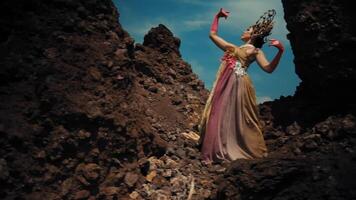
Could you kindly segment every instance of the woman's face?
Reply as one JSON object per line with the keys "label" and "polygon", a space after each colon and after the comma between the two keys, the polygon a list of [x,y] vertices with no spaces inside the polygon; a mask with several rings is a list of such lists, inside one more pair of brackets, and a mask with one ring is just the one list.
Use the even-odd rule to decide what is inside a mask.
{"label": "woman's face", "polygon": [[241,36],[241,40],[245,41],[246,43],[246,41],[250,40],[252,32],[253,32],[253,28],[252,27],[248,27],[243,33]]}

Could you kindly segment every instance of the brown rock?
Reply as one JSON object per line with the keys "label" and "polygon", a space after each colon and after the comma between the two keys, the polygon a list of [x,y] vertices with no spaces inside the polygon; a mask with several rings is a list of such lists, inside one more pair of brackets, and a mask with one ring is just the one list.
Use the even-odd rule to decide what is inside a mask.
{"label": "brown rock", "polygon": [[124,181],[128,186],[133,187],[137,181],[139,177],[138,174],[130,172],[128,172],[125,176]]}
{"label": "brown rock", "polygon": [[143,45],[151,48],[156,49],[163,53],[170,53],[172,52],[178,54],[179,57],[180,55],[179,49],[180,43],[180,39],[173,36],[172,32],[165,26],[163,24],[159,24],[158,27],[152,28],[149,32],[149,33],[144,36],[144,40]]}
{"label": "brown rock", "polygon": [[110,172],[107,176],[104,181],[101,185],[103,187],[114,186],[122,182],[123,177],[124,179],[125,174],[124,172],[116,171],[112,171],[114,172]]}
{"label": "brown rock", "polygon": [[74,199],[77,200],[87,199],[90,195],[90,192],[86,190],[82,190],[80,191],[79,191],[75,194]]}
{"label": "brown rock", "polygon": [[76,188],[77,183],[74,178],[69,178],[65,180],[64,180],[61,185],[60,189],[61,193],[61,196],[64,196],[68,194],[68,193]]}
{"label": "brown rock", "polygon": [[8,179],[9,175],[9,171],[7,163],[5,159],[1,158],[0,161],[0,180],[4,180],[4,181]]}
{"label": "brown rock", "polygon": [[100,175],[101,167],[94,163],[92,163],[86,164],[82,163],[78,165],[75,171],[77,173],[75,174],[81,175],[88,181],[94,181],[98,179]]}
{"label": "brown rock", "polygon": [[78,133],[78,135],[79,139],[85,140],[84,139],[90,138],[91,135],[90,132],[84,130],[80,130]]}
{"label": "brown rock", "polygon": [[301,131],[301,127],[296,123],[298,122],[294,122],[294,123],[286,128],[286,133],[290,135],[298,135]]}
{"label": "brown rock", "polygon": [[88,72],[91,76],[93,79],[98,81],[101,80],[102,76],[99,70],[95,67],[90,67],[88,70]]}
{"label": "brown rock", "polygon": [[120,188],[116,187],[103,187],[105,188],[100,188],[100,192],[99,192],[100,194],[98,195],[103,196],[114,196],[119,194],[120,192]]}
{"label": "brown rock", "polygon": [[52,59],[58,56],[58,50],[55,48],[47,48],[49,49],[45,49],[44,54],[47,58]]}

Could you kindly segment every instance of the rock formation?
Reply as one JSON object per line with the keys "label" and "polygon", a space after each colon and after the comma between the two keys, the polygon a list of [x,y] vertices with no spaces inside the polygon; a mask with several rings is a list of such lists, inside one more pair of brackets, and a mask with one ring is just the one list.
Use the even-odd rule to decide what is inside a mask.
{"label": "rock formation", "polygon": [[356,59],[354,55],[354,50],[356,46],[356,33],[354,27],[355,21],[353,8],[350,1],[343,0],[336,2],[330,0],[326,1],[315,0],[311,1],[295,1],[283,0],[285,15],[285,19],[287,23],[287,28],[290,32],[288,39],[290,40],[295,57],[296,72],[302,82],[296,93],[296,96],[315,98],[329,103],[333,101],[343,102],[343,105],[338,105],[338,107],[355,102],[356,95],[352,93],[356,88],[356,70],[354,66]]}
{"label": "rock formation", "polygon": [[336,1],[327,0],[327,1],[316,0],[310,1],[282,0],[285,14],[284,17],[287,23],[287,28],[290,32],[287,36],[290,41],[294,56],[295,70],[301,81],[294,96],[279,99],[270,104],[273,108],[273,112],[276,119],[280,124],[286,125],[296,121],[306,126],[311,126],[319,121],[326,119],[329,115],[338,114],[356,113],[356,96],[354,91],[356,90],[356,74],[354,50],[356,46],[355,16],[351,2],[346,0]]}
{"label": "rock formation", "polygon": [[[187,191],[182,184],[190,184],[189,174],[194,169],[201,168],[197,150],[192,148],[195,143],[183,136],[195,129],[199,115],[204,105],[208,93],[203,84],[192,71],[191,66],[181,59],[179,49],[180,41],[163,25],[153,28],[146,36],[143,44],[136,44],[118,21],[119,14],[110,0],[87,0],[83,1],[57,0],[52,1],[36,0],[26,1],[1,1],[1,36],[0,53],[2,53],[0,75],[1,84],[0,103],[0,143],[2,147],[0,151],[0,199],[94,199],[127,198],[131,195],[146,199],[148,194],[153,198],[171,191],[157,188],[157,184],[167,185],[175,185],[175,195],[186,195]],[[195,167],[183,160],[188,155],[196,160]],[[182,172],[186,167],[191,169]],[[163,165],[157,167],[159,161]],[[143,190],[137,192],[135,188]]]}

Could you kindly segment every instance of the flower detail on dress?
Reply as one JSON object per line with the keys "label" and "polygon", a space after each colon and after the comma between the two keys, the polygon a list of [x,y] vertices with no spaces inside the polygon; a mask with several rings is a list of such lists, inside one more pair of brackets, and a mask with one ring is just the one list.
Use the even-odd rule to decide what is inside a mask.
{"label": "flower detail on dress", "polygon": [[221,59],[221,61],[225,61],[227,67],[233,70],[234,70],[235,74],[240,77],[241,76],[246,75],[246,69],[242,67],[242,65],[240,61],[234,56],[229,53],[225,53]]}
{"label": "flower detail on dress", "polygon": [[247,74],[245,68],[242,67],[241,62],[237,60],[234,68],[234,71],[237,76],[242,76]]}
{"label": "flower detail on dress", "polygon": [[226,64],[228,68],[233,69],[234,69],[236,61],[237,60],[236,57],[227,52],[226,52],[221,59],[221,61],[225,61]]}

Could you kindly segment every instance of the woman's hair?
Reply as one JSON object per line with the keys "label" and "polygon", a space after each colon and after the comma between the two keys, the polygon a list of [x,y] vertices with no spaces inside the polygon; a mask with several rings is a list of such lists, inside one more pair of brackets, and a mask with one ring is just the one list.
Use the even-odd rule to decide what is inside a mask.
{"label": "woman's hair", "polygon": [[254,46],[258,48],[261,48],[266,41],[266,37],[271,34],[271,31],[273,28],[274,23],[273,20],[276,13],[277,12],[273,9],[266,11],[258,20],[257,20],[255,24],[251,26],[253,29],[251,36],[251,39]]}

